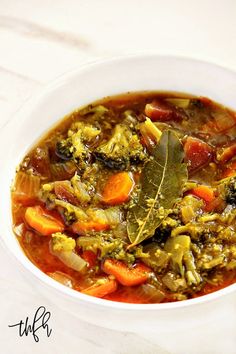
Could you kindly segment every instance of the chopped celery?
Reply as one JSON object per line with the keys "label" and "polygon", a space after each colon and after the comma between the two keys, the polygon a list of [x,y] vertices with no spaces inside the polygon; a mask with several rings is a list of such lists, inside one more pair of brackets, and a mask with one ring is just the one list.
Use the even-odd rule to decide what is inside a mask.
{"label": "chopped celery", "polygon": [[168,98],[166,99],[165,100],[165,101],[177,107],[185,109],[188,108],[190,101],[190,99],[184,98]]}

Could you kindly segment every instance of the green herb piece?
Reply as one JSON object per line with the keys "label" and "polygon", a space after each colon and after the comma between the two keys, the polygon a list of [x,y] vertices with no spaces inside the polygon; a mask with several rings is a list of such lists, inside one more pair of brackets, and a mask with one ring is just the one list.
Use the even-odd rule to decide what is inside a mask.
{"label": "green herb piece", "polygon": [[159,144],[154,148],[152,158],[144,165],[141,182],[141,188],[138,200],[130,209],[128,212],[127,218],[128,222],[127,227],[128,235],[131,243],[130,248],[140,243],[154,234],[155,230],[161,223],[168,213],[168,210],[172,208],[177,199],[182,195],[183,187],[187,179],[187,169],[186,164],[182,162],[184,155],[183,147],[177,135],[172,130],[165,130],[162,135]]}

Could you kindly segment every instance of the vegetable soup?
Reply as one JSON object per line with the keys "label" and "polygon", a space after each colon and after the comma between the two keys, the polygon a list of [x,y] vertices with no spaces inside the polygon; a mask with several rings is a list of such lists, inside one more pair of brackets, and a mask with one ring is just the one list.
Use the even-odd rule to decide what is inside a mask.
{"label": "vegetable soup", "polygon": [[41,270],[56,281],[85,294],[114,301],[133,303],[158,303],[185,300],[212,292],[236,282],[236,113],[229,109],[207,98],[163,92],[140,92],[108,97],[77,110],[66,117],[40,140],[28,153],[18,167],[12,189],[13,230],[27,257]]}

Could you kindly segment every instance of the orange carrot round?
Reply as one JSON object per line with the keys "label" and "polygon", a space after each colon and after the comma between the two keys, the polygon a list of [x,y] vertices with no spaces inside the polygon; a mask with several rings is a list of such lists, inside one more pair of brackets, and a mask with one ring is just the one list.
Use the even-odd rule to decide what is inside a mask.
{"label": "orange carrot round", "polygon": [[83,221],[82,220],[75,222],[72,226],[72,230],[74,233],[81,234],[85,234],[86,232],[93,231],[102,231],[109,230],[110,228],[110,226],[107,221],[103,220],[89,220]]}
{"label": "orange carrot round", "polygon": [[37,231],[41,234],[45,236],[51,235],[52,233],[61,232],[64,230],[64,226],[62,222],[54,216],[40,206],[35,206],[31,207],[27,207],[25,214],[25,219],[29,226],[36,230]]}
{"label": "orange carrot round", "polygon": [[226,178],[231,177],[236,175],[236,161],[233,161],[233,162],[229,164],[227,168],[223,171],[221,178]]}
{"label": "orange carrot round", "polygon": [[214,212],[212,211],[222,212],[225,207],[226,207],[226,203],[224,199],[220,196],[216,197],[211,201],[212,202],[207,203],[204,209],[205,212]]}
{"label": "orange carrot round", "polygon": [[143,264],[141,263],[137,264],[134,268],[130,268],[124,263],[120,261],[112,259],[106,259],[103,265],[103,269],[105,273],[112,275],[114,275],[118,282],[126,286],[132,286],[141,284],[146,282],[148,278],[151,271],[151,269]]}
{"label": "orange carrot round", "polygon": [[114,205],[122,204],[123,203],[129,200],[130,196],[130,194],[134,186],[134,181],[130,172],[120,172],[111,176],[108,180],[104,188],[102,195],[102,199],[105,204]]}
{"label": "orange carrot round", "polygon": [[117,284],[116,280],[110,279],[107,280],[107,281],[102,284],[97,285],[93,285],[81,291],[83,293],[92,296],[101,298],[104,297],[104,296],[114,292],[117,290]]}
{"label": "orange carrot round", "polygon": [[225,148],[224,149],[222,153],[219,157],[219,161],[222,163],[225,163],[232,159],[235,156],[236,152],[236,143],[233,143],[233,144]]}
{"label": "orange carrot round", "polygon": [[212,202],[214,200],[215,196],[214,191],[211,187],[205,185],[201,185],[197,187],[192,189],[190,192],[192,194],[202,199],[207,203]]}

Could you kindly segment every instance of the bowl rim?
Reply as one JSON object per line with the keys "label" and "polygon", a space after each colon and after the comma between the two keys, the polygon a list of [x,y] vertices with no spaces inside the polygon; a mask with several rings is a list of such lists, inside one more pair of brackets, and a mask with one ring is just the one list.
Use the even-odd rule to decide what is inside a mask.
{"label": "bowl rim", "polygon": [[[92,297],[70,288],[63,285],[51,278],[32,263],[22,249],[18,252],[9,248],[3,238],[2,239],[5,245],[9,251],[21,264],[25,269],[44,284],[51,288],[53,288],[62,294],[74,299],[94,306],[98,306],[115,310],[136,311],[162,311],[187,308],[217,300],[236,291],[236,283],[230,285],[224,288],[211,293],[196,298],[166,303],[144,304],[137,304],[113,301]],[[174,55],[140,54],[134,54],[130,55],[125,55],[102,59],[92,60],[73,69],[59,76],[41,88],[40,92],[26,100],[14,114],[10,120],[2,127],[2,134],[11,127],[14,126],[18,119],[18,116],[22,116],[26,110],[29,113],[32,108],[52,91],[54,91],[64,83],[69,81],[76,75],[83,73],[92,69],[98,69],[109,64],[124,62],[135,60],[144,60],[157,59],[179,61],[183,62],[184,61],[193,64],[211,67],[215,67],[217,70],[226,72],[232,75],[236,75],[236,72],[232,69],[207,61],[184,56]],[[6,230],[11,233],[11,237],[16,237],[12,230]]]}

